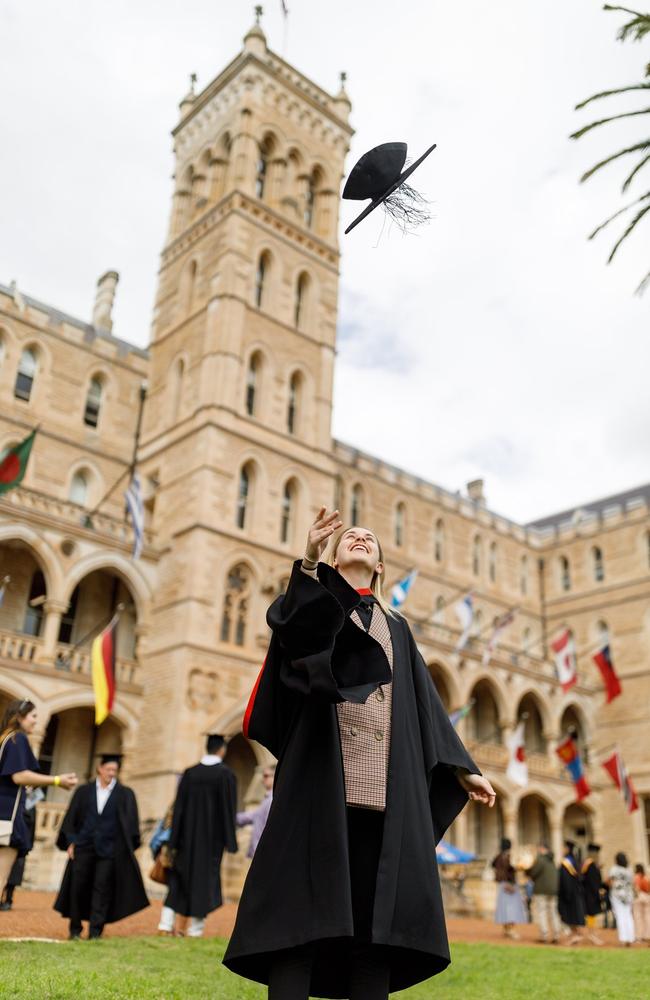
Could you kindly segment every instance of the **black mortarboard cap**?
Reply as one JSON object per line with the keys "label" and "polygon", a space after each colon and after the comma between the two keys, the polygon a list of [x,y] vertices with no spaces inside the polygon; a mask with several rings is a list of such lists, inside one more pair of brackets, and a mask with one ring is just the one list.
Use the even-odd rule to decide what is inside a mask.
{"label": "black mortarboard cap", "polygon": [[436,147],[436,143],[429,147],[422,156],[403,170],[407,154],[407,144],[402,142],[388,142],[375,147],[363,155],[351,170],[341,197],[351,200],[371,199],[371,203],[364,210],[345,230],[346,235],[378,206],[383,204],[387,213],[406,229],[429,219],[422,196],[405,182],[410,175]]}
{"label": "black mortarboard cap", "polygon": [[116,763],[120,766],[123,758],[123,753],[113,752],[107,752],[98,754],[100,760],[100,764]]}
{"label": "black mortarboard cap", "polygon": [[600,851],[601,849],[601,845],[594,843],[589,843],[587,846],[587,852],[590,853],[595,853]]}
{"label": "black mortarboard cap", "polygon": [[564,844],[567,849],[571,852],[575,848],[576,844],[575,841],[569,839],[565,839]]}

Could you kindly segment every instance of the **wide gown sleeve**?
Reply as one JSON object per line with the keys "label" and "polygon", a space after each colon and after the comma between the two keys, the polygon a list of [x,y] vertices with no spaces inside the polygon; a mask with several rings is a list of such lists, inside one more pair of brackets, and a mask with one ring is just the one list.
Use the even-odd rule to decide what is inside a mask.
{"label": "wide gown sleeve", "polygon": [[82,820],[81,813],[83,798],[86,793],[85,790],[87,786],[81,785],[75,791],[70,802],[59,829],[56,845],[59,850],[66,851],[69,846],[75,843],[77,832]]}

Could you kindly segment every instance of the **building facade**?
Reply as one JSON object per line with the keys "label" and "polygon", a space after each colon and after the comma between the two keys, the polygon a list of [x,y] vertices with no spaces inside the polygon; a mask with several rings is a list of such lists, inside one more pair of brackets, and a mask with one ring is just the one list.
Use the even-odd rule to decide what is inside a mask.
{"label": "building facade", "polygon": [[[648,864],[650,815],[650,486],[530,525],[518,525],[487,509],[479,481],[461,497],[331,439],[331,419],[338,294],[338,195],[351,135],[346,90],[330,95],[269,50],[258,24],[247,33],[241,53],[200,93],[185,96],[174,135],[175,183],[168,235],[163,249],[150,346],[146,352],[114,337],[110,315],[118,277],[113,271],[100,278],[92,323],[81,322],[10,287],[0,286],[0,451],[41,425],[23,485],[0,497],[0,581],[7,577],[0,613],[0,697],[30,697],[39,708],[38,747],[43,767],[89,773],[96,750],[123,750],[126,778],[138,794],[144,824],[153,824],[173,797],[177,774],[199,757],[207,731],[229,733],[229,761],[238,773],[242,803],[260,798],[264,750],[244,740],[240,721],[268,643],[265,608],[282,589],[319,505],[339,506],[347,523],[366,523],[377,531],[385,548],[390,582],[416,566],[420,574],[404,608],[439,692],[450,711],[473,701],[458,729],[500,794],[495,811],[465,810],[449,836],[457,843],[489,859],[503,834],[521,845],[548,838],[558,851],[563,835],[603,841],[607,857],[620,848]],[[112,716],[94,733],[88,643],[119,605],[117,698]],[[51,885],[61,866],[51,846],[66,794],[52,789],[40,809],[33,881]],[[593,792],[580,806],[554,751],[559,738],[570,728],[577,730]],[[133,560],[131,528],[124,515],[124,492],[131,472],[137,435],[137,464],[144,490],[146,527],[143,555]],[[563,695],[549,657],[549,642],[562,626],[572,629],[579,655],[579,684]],[[630,817],[600,763],[613,745],[619,745],[642,802]],[[507,780],[507,738],[524,717],[530,784],[521,790]],[[591,650],[608,639],[624,693],[608,707]],[[477,610],[473,636],[460,656],[454,604],[471,589]],[[517,606],[518,612],[488,664],[482,662],[494,618]],[[236,895],[244,863],[229,860],[229,889]]]}

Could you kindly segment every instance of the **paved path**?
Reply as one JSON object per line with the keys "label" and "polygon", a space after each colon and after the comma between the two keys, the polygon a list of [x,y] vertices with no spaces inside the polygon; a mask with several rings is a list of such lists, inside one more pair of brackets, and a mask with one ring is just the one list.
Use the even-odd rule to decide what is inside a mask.
{"label": "paved path", "polygon": [[[51,908],[55,894],[17,889],[13,911],[0,912],[0,938],[39,938],[64,941],[67,937],[67,922]],[[536,942],[537,932],[535,927],[530,925],[519,927],[520,941],[513,941],[504,939],[500,928],[489,921],[457,918],[448,920],[448,928],[451,941],[473,942],[478,941],[515,947],[520,943],[531,944]],[[105,937],[119,937],[156,934],[161,905],[160,900],[155,900],[150,907],[124,920],[106,927]],[[206,936],[228,937],[232,930],[236,912],[235,904],[228,904],[208,917],[206,925]],[[607,947],[619,947],[615,931],[598,931]]]}

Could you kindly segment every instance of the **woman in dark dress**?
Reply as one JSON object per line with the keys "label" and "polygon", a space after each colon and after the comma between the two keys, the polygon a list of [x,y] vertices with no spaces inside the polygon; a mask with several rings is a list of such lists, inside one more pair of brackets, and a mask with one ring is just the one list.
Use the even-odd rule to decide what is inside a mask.
{"label": "woman in dark dress", "polygon": [[26,855],[31,848],[31,836],[25,820],[25,786],[35,787],[55,785],[68,789],[74,788],[78,781],[75,774],[51,775],[41,774],[28,740],[37,723],[37,713],[35,705],[29,699],[12,701],[6,708],[0,731],[0,820],[11,824],[11,830],[0,844],[0,896],[4,890],[15,859]]}
{"label": "woman in dark dress", "polygon": [[471,759],[451,725],[405,619],[391,610],[382,594],[383,558],[376,534],[360,526],[346,529],[333,540],[328,563],[320,561],[331,538],[342,527],[338,513],[321,509],[309,533],[304,559],[296,561],[286,593],[272,604],[266,617],[273,633],[267,657],[244,718],[244,734],[264,744],[278,760],[272,806],[245,885],[234,930],[224,962],[235,973],[269,985],[269,1000],[307,1000],[308,996],[362,1000],[386,1000],[390,992],[406,988],[443,970],[450,962],[434,845],[469,799],[492,807],[496,794]]}

